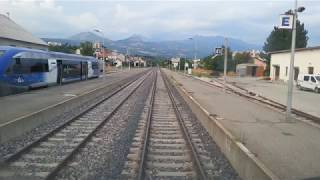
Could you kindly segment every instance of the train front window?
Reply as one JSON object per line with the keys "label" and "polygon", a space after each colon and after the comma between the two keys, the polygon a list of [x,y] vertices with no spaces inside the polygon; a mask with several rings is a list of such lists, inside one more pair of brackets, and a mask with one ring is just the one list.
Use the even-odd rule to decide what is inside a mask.
{"label": "train front window", "polygon": [[25,58],[23,59],[19,58],[16,58],[12,59],[11,63],[7,69],[6,72],[8,74],[12,73],[15,74],[23,74],[36,73],[49,72],[48,64],[48,60],[44,59],[29,59]]}

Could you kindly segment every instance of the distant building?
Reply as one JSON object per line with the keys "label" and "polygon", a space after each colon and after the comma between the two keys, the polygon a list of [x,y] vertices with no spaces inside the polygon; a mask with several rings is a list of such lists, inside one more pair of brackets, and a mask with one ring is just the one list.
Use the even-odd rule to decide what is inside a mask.
{"label": "distant building", "polygon": [[142,59],[144,58],[141,57],[131,57],[129,58],[132,63],[133,61],[134,67],[146,67],[146,61]]}
{"label": "distant building", "polygon": [[62,43],[60,42],[53,42],[49,41],[47,44],[51,46],[62,46]]}
{"label": "distant building", "polygon": [[195,59],[193,60],[193,64],[192,64],[194,69],[198,68],[198,67],[200,63],[200,59]]}
{"label": "distant building", "polygon": [[21,26],[17,24],[7,16],[0,14],[0,45],[5,46],[13,46],[29,48],[35,49],[48,50],[48,44],[46,43],[42,40],[41,39],[34,36],[29,32],[21,27]]}
{"label": "distant building", "polygon": [[[320,74],[320,46],[315,47],[303,48],[296,49],[295,55],[294,66],[294,80],[297,80],[299,74]],[[279,80],[288,81],[289,77],[290,57],[291,50],[284,50],[282,51],[277,51],[268,53],[271,54],[270,71],[270,78],[273,80]]]}
{"label": "distant building", "polygon": [[172,63],[174,68],[177,68],[180,62],[180,58],[171,58],[171,63]]}
{"label": "distant building", "polygon": [[266,65],[266,60],[260,57],[256,51],[252,51],[250,52],[251,60],[250,58],[250,63],[238,64],[236,67],[236,71],[237,75],[242,77],[244,76],[259,77],[264,76],[264,72],[266,69],[267,63]]}
{"label": "distant building", "polygon": [[78,47],[78,49],[76,49],[75,54],[81,55],[81,51]]}

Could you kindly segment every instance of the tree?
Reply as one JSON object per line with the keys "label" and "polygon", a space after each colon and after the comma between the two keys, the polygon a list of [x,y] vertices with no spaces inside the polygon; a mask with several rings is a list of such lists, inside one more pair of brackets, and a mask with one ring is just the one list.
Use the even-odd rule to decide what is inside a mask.
{"label": "tree", "polygon": [[48,50],[49,48],[49,51],[61,52],[66,53],[75,53],[75,52],[78,47],[79,46],[74,46],[70,45],[67,43],[61,45],[60,46],[58,45],[49,45]]}
{"label": "tree", "polygon": [[239,64],[248,63],[252,63],[252,58],[250,54],[250,52],[243,52],[241,53],[236,53],[236,55],[234,57],[235,65]]}
{"label": "tree", "polygon": [[[273,30],[270,34],[266,40],[264,44],[263,49],[265,52],[269,52],[283,50],[288,50],[291,48],[292,36],[292,31],[290,30],[284,29],[280,29],[276,27],[275,26]],[[300,23],[299,19],[298,21],[297,19],[296,39],[296,48],[306,48],[309,37],[307,35],[308,31],[304,29],[304,23]],[[270,60],[271,58],[269,53],[265,58],[267,61],[267,65],[265,73],[266,76],[268,76],[270,72]],[[286,12],[287,15],[290,12]]]}
{"label": "tree", "polygon": [[80,47],[80,51],[82,55],[89,56],[93,56],[94,52],[93,45],[91,42],[85,41],[87,42],[81,42]]}
{"label": "tree", "polygon": [[[267,52],[277,51],[282,50],[287,50],[291,48],[291,44],[292,36],[291,30],[284,29],[280,29],[276,27],[274,27],[273,31],[272,31],[264,44],[263,50]],[[305,48],[307,45],[308,37],[307,35],[308,31],[304,29],[304,23],[300,23],[299,19],[297,21],[296,48]]]}
{"label": "tree", "polygon": [[187,60],[187,59],[182,57],[181,59],[180,57],[180,61],[178,69],[182,71],[185,69],[185,64],[188,63],[188,67],[191,68],[192,66],[192,61],[191,60]]}
{"label": "tree", "polygon": [[[214,59],[212,55],[205,57],[201,62],[203,67],[206,69],[211,70],[222,72],[224,71],[224,55],[220,56],[216,56]],[[229,48],[228,51],[228,58],[227,67],[228,71],[234,71],[235,69],[235,63],[232,59],[232,53]]]}

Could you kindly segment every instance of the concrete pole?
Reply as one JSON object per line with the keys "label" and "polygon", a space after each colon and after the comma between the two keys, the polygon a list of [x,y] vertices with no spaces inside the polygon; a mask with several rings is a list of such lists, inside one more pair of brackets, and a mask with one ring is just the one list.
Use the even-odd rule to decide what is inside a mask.
{"label": "concrete pole", "polygon": [[226,83],[227,69],[227,63],[228,49],[228,40],[226,37],[225,40],[224,47],[225,45],[224,50],[224,91],[226,88]]}
{"label": "concrete pole", "polygon": [[100,32],[103,34],[103,43],[102,48],[103,62],[103,74],[104,76],[106,72],[105,71],[105,59],[104,46],[104,33]]}
{"label": "concrete pole", "polygon": [[296,28],[297,10],[297,0],[295,0],[295,5],[293,17],[293,23],[292,36],[291,53],[290,65],[289,74],[288,88],[287,101],[286,118],[286,120],[289,122],[293,122],[292,117],[291,119],[292,101],[293,86],[294,68],[294,61],[295,53],[296,35]]}
{"label": "concrete pole", "polygon": [[195,56],[194,54],[195,61],[197,58],[197,42],[195,37],[194,40],[195,46],[194,44],[195,48]]}
{"label": "concrete pole", "polygon": [[185,56],[184,69],[184,74],[186,74],[186,66],[187,60],[187,56]]}
{"label": "concrete pole", "polygon": [[131,65],[130,60],[128,56],[129,52],[128,54],[128,47],[126,50],[126,56],[128,59],[127,58],[129,65],[129,71],[131,69]]}
{"label": "concrete pole", "polygon": [[196,38],[193,38],[194,42],[194,56],[193,69],[195,69],[196,63],[195,65],[196,61],[195,61],[197,58],[197,45]]}

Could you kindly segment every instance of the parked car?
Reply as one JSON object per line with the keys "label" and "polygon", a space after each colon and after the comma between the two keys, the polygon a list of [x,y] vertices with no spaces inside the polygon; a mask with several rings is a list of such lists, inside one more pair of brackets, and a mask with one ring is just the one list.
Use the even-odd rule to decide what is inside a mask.
{"label": "parked car", "polygon": [[302,74],[298,76],[297,85],[298,88],[302,90],[306,89],[307,90],[312,90],[316,92],[316,93],[320,93],[320,75],[318,75]]}

